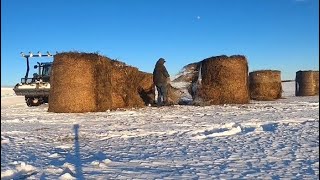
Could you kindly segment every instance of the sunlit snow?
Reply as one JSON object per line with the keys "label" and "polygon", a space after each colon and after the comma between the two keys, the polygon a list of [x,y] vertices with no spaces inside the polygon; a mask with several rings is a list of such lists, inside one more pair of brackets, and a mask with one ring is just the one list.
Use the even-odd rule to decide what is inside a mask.
{"label": "sunlit snow", "polygon": [[1,179],[152,179],[251,179],[255,178],[264,179],[319,179],[319,96],[301,97],[294,97],[294,82],[283,83],[283,98],[275,101],[252,101],[248,104],[236,105],[195,106],[147,107],[140,109],[135,109],[90,113],[53,113],[47,112],[48,104],[35,107],[27,107],[24,101],[24,97],[14,95],[12,88],[1,88]]}

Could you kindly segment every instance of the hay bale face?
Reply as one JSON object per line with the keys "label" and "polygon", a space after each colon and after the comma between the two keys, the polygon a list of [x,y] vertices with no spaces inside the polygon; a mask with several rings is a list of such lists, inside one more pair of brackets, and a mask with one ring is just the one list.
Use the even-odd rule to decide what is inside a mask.
{"label": "hay bale face", "polygon": [[195,95],[194,102],[197,104],[209,105],[226,104],[240,104],[249,103],[250,98],[249,98],[248,75],[248,64],[246,59],[244,56],[237,55],[233,56],[221,56],[213,57],[206,59],[201,62],[201,85],[198,86]]}
{"label": "hay bale face", "polygon": [[262,100],[260,101],[269,100],[273,100],[281,98],[282,94],[281,73],[280,71],[274,70],[261,70],[259,71],[250,72],[249,75],[249,84],[250,98],[254,100]]}
{"label": "hay bale face", "polygon": [[96,92],[96,84],[97,80],[95,79],[97,75],[95,73],[96,62],[99,60],[97,55],[93,54],[64,53],[55,55],[52,70],[51,79],[50,100],[48,112],[86,112],[97,111],[97,105],[96,100],[98,97]]}
{"label": "hay bale face", "polygon": [[[138,69],[133,67],[127,66],[123,63],[95,54],[83,53],[61,53],[56,55],[55,54],[52,70],[49,110],[49,112],[73,113],[78,112],[96,112],[116,109],[119,108],[142,107],[152,100],[151,92],[153,87],[152,74],[149,74],[138,71]],[[143,92],[149,97],[148,101],[144,99],[139,95]]]}
{"label": "hay bale face", "polygon": [[295,92],[296,96],[313,96],[317,94],[316,90],[317,86],[316,80],[318,79],[314,77],[316,73],[317,72],[309,70],[311,71],[297,71],[296,74],[296,90]]}

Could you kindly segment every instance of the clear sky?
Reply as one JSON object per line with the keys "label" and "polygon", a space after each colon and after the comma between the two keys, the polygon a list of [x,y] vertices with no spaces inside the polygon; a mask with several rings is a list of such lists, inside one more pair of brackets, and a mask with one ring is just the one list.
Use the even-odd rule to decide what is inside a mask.
{"label": "clear sky", "polygon": [[[30,51],[34,53],[50,51],[53,55],[56,51],[61,52],[75,51],[91,53],[95,52],[113,59],[117,59],[146,72],[152,72],[156,61],[161,57],[166,59],[166,66],[169,72],[173,76],[189,63],[196,62],[212,56],[241,54],[247,57],[250,71],[268,69],[281,71],[283,80],[295,78],[295,72],[299,70],[319,70],[319,0],[313,0],[50,0],[1,0],[1,86],[14,85],[25,75],[26,69],[25,59],[20,56],[20,52],[28,53]],[[54,58],[34,58],[31,62],[32,66],[38,61],[50,61]]]}

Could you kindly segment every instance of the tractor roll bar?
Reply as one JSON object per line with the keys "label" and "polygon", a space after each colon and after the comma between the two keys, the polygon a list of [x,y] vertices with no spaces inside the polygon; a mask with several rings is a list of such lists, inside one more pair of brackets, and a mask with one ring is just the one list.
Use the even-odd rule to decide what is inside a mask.
{"label": "tractor roll bar", "polygon": [[38,54],[32,54],[32,52],[29,52],[29,54],[25,54],[22,52],[20,53],[22,57],[25,57],[27,61],[27,68],[25,78],[25,84],[27,81],[28,76],[29,72],[29,68],[30,70],[29,65],[29,58],[32,57],[50,57],[54,56],[50,54],[48,50],[47,53],[48,54],[41,54],[39,51]]}

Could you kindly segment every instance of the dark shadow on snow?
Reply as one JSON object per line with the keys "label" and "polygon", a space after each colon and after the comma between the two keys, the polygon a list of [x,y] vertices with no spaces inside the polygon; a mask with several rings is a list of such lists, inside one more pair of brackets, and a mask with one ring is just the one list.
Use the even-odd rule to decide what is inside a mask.
{"label": "dark shadow on snow", "polygon": [[262,125],[263,131],[275,132],[276,128],[277,130],[278,124],[279,123],[272,123],[268,124]]}
{"label": "dark shadow on snow", "polygon": [[82,166],[80,152],[79,135],[79,125],[77,124],[75,124],[73,128],[74,128],[75,137],[74,139],[75,155],[75,162],[74,162],[76,174],[76,178],[80,180],[84,180],[82,169]]}

